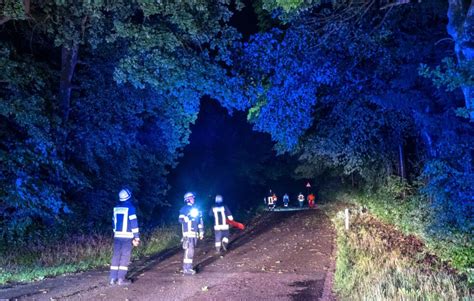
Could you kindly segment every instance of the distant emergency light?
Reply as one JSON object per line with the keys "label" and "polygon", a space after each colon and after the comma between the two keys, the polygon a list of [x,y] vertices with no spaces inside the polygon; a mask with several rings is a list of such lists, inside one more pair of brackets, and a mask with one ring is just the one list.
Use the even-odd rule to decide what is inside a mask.
{"label": "distant emergency light", "polygon": [[192,210],[191,208],[190,215],[191,217],[195,218],[199,216],[199,210],[197,208],[193,208]]}

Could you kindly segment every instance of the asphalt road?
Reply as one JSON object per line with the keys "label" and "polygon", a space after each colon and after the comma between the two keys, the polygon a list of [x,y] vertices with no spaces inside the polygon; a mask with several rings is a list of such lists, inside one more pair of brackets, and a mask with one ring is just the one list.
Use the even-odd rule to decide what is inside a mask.
{"label": "asphalt road", "polygon": [[129,274],[134,282],[128,286],[108,286],[108,271],[94,271],[48,279],[31,284],[23,285],[0,290],[0,299],[15,300],[237,300],[335,300],[331,290],[334,265],[334,230],[328,217],[318,209],[311,210],[267,212],[247,226],[244,231],[233,230],[228,252],[222,256],[215,254],[213,238],[208,238],[199,242],[195,258],[197,274],[193,276],[183,276],[181,270],[183,251],[179,249],[169,250],[149,259],[132,263]]}

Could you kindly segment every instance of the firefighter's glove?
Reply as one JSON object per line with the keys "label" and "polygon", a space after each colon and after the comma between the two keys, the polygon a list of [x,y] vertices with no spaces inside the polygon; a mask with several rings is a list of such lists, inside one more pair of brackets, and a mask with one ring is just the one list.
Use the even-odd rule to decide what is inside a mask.
{"label": "firefighter's glove", "polygon": [[202,240],[203,240],[204,236],[204,234],[205,233],[201,232],[199,234],[199,239]]}
{"label": "firefighter's glove", "polygon": [[136,247],[139,245],[140,241],[140,239],[138,238],[134,238],[132,241],[133,246]]}

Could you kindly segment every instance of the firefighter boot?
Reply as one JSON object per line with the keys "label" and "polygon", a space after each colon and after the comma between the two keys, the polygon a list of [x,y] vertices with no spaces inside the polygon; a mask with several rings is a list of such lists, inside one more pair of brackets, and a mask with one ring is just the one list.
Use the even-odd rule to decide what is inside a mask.
{"label": "firefighter boot", "polygon": [[118,285],[127,285],[131,284],[131,281],[126,279],[119,278],[117,282]]}
{"label": "firefighter boot", "polygon": [[224,237],[221,242],[222,244],[222,248],[224,252],[227,252],[228,248],[228,243],[229,241],[227,237]]}
{"label": "firefighter boot", "polygon": [[197,272],[193,269],[185,269],[184,271],[183,269],[183,274],[186,275],[195,275],[196,273]]}
{"label": "firefighter boot", "polygon": [[109,285],[113,286],[113,285],[117,284],[117,279],[111,278],[109,282]]}

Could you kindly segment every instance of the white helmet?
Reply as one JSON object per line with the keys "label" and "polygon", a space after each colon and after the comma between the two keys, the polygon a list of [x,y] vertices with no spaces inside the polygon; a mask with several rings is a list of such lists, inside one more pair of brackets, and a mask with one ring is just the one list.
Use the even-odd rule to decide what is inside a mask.
{"label": "white helmet", "polygon": [[119,192],[119,200],[122,201],[126,201],[130,199],[132,194],[131,193],[129,189],[125,188],[123,189]]}
{"label": "white helmet", "polygon": [[216,203],[222,203],[223,201],[223,197],[220,195],[216,195],[215,200]]}
{"label": "white helmet", "polygon": [[191,192],[187,192],[186,194],[185,192],[184,198],[184,202],[188,203],[187,202],[192,198],[195,198],[195,195]]}

